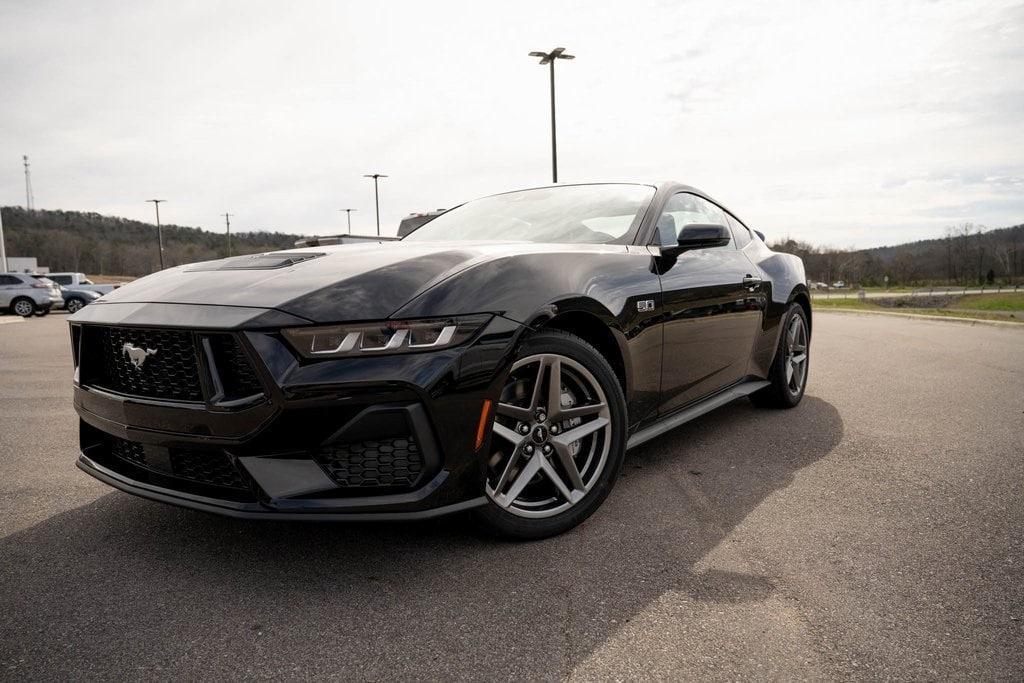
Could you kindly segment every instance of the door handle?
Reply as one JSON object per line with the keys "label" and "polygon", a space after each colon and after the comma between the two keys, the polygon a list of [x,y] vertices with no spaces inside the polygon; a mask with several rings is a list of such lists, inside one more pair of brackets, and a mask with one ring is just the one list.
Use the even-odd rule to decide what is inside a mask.
{"label": "door handle", "polygon": [[748,285],[758,284],[762,282],[762,278],[758,276],[747,274],[742,279],[743,284]]}

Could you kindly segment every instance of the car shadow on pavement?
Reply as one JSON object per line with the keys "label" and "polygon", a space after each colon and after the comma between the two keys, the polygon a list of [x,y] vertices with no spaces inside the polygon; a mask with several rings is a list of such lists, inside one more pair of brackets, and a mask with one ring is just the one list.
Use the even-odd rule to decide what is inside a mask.
{"label": "car shadow on pavement", "polygon": [[795,411],[762,411],[738,401],[628,454],[622,478],[603,507],[582,526],[560,537],[531,543],[502,542],[479,536],[464,516],[409,524],[278,523],[231,520],[162,505],[114,492],[0,541],[0,662],[11,677],[190,677],[499,678],[561,679],[668,591],[688,596],[696,603],[737,603],[765,600],[776,590],[769,575],[746,566],[707,567],[705,560],[766,498],[790,485],[798,471],[828,455],[843,437],[843,422],[833,405],[809,395]]}

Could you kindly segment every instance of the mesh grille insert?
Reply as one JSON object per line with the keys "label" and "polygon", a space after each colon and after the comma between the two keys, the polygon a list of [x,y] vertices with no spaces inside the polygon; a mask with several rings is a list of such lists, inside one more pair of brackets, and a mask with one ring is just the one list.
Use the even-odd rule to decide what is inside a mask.
{"label": "mesh grille insert", "polygon": [[409,488],[415,484],[423,470],[423,457],[418,445],[412,436],[336,445],[321,449],[317,454],[316,459],[335,483],[343,487]]}
{"label": "mesh grille insert", "polygon": [[[199,369],[194,336],[190,331],[103,327],[96,327],[87,331],[94,336],[96,367],[90,369],[95,373],[94,385],[121,393],[152,398],[185,401],[202,401],[203,397],[199,376]],[[135,363],[131,357],[136,354]]]}
{"label": "mesh grille insert", "polygon": [[250,489],[248,476],[239,471],[227,454],[220,450],[167,449],[159,446],[147,446],[143,444],[109,436],[110,450],[111,454],[124,461],[153,472],[206,485],[246,490]]}
{"label": "mesh grille insert", "polygon": [[210,343],[218,373],[224,389],[226,398],[242,398],[262,393],[262,386],[252,365],[249,361],[237,340],[229,335],[218,334],[209,336]]}

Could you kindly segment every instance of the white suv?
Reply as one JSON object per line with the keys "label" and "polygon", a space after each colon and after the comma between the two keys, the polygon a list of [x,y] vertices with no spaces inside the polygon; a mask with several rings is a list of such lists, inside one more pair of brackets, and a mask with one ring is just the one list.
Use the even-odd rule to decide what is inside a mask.
{"label": "white suv", "polygon": [[27,318],[34,314],[45,315],[55,306],[60,307],[63,303],[63,298],[58,285],[47,279],[37,279],[31,275],[18,273],[0,273],[0,310],[8,309],[13,313]]}

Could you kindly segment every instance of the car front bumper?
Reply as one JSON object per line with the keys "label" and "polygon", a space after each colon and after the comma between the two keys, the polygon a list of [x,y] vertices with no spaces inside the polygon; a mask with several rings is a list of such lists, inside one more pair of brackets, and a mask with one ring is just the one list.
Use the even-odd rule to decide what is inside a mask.
{"label": "car front bumper", "polygon": [[263,394],[240,401],[200,402],[158,400],[91,385],[81,354],[84,328],[111,324],[102,321],[113,305],[88,306],[92,318],[86,326],[73,321],[76,356],[75,406],[81,421],[81,452],[77,466],[90,475],[121,490],[153,500],[234,517],[271,519],[374,520],[429,518],[483,504],[484,461],[489,434],[478,449],[476,442],[485,401],[496,401],[523,327],[497,315],[468,345],[434,352],[310,362],[301,360],[275,329],[213,330],[235,336],[260,377]]}

